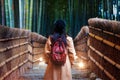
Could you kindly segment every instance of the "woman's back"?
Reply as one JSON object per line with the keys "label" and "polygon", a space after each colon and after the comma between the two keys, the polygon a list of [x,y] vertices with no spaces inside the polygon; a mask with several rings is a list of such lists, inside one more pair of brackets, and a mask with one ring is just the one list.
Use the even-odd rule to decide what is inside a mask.
{"label": "woman's back", "polygon": [[[71,64],[72,65],[74,60],[74,56],[76,53],[74,47],[73,41],[71,37],[66,35],[65,30],[65,25],[64,21],[60,20],[58,20],[57,22],[56,20],[54,32],[52,36],[53,37],[51,42],[51,40],[50,35],[45,45],[45,54],[48,58],[47,63],[48,63],[46,71],[44,76],[44,80],[72,80],[71,68]],[[64,65],[60,66],[53,64],[50,58],[50,54],[52,54],[51,51],[52,49],[51,44],[52,46],[52,41],[54,41],[58,39],[60,37],[62,37],[62,39],[64,42],[66,49],[66,55],[67,53],[66,57],[66,61]]]}

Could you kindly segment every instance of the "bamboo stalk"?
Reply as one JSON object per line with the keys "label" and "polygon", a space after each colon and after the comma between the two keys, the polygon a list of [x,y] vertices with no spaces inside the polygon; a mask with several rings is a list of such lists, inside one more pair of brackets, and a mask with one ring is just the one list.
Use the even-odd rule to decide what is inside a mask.
{"label": "bamboo stalk", "polygon": [[[89,27],[90,29],[94,29],[94,27],[90,26]],[[99,29],[99,28],[98,27],[98,29]]]}
{"label": "bamboo stalk", "polygon": [[3,27],[5,24],[5,20],[4,19],[5,15],[3,14],[5,14],[4,9],[4,0],[1,0],[2,12],[2,23]]}
{"label": "bamboo stalk", "polygon": [[112,47],[116,46],[115,45],[115,44],[109,41],[104,39],[103,42],[104,43]]}
{"label": "bamboo stalk", "polygon": [[9,15],[8,4],[8,0],[6,0],[4,1],[5,5],[5,14],[6,22],[6,26],[10,26],[10,24],[9,21],[10,23],[9,19]]}
{"label": "bamboo stalk", "polygon": [[8,0],[8,4],[9,16],[9,25],[10,23],[9,27],[13,28],[14,26],[14,20],[12,6],[13,8],[12,2],[13,4],[13,0]]}
{"label": "bamboo stalk", "polygon": [[88,34],[92,37],[96,36],[94,34],[90,33]]}
{"label": "bamboo stalk", "polygon": [[96,39],[100,41],[103,41],[103,38],[99,37],[100,36],[95,36]]}
{"label": "bamboo stalk", "polygon": [[100,56],[103,57],[104,55],[100,52],[97,50],[94,51]]}
{"label": "bamboo stalk", "polygon": [[116,64],[115,66],[119,69],[120,69],[120,64]]}
{"label": "bamboo stalk", "polygon": [[103,30],[104,33],[114,36],[114,33],[107,31]]}
{"label": "bamboo stalk", "polygon": [[30,11],[29,15],[30,13],[29,17],[30,15],[29,20],[29,30],[33,31],[32,30],[32,20],[33,8],[33,0],[30,0]]}
{"label": "bamboo stalk", "polygon": [[95,48],[91,46],[89,46],[91,50],[92,49],[94,52],[95,50]]}
{"label": "bamboo stalk", "polygon": [[23,21],[24,25],[25,30],[26,28],[26,12],[27,14],[26,9],[26,1],[24,1],[24,23]]}
{"label": "bamboo stalk", "polygon": [[102,29],[98,28],[91,28],[98,31],[102,31]]}
{"label": "bamboo stalk", "polygon": [[43,0],[42,11],[42,26],[41,24],[42,28],[42,35],[45,35],[46,34],[46,30],[45,32],[46,29],[45,24],[45,12],[46,14],[45,9],[45,4],[46,6],[45,1],[46,0]]}
{"label": "bamboo stalk", "polygon": [[105,70],[104,69],[104,73],[112,80],[117,80],[111,75],[113,74],[111,74]]}
{"label": "bamboo stalk", "polygon": [[25,29],[29,29],[29,0],[25,0]]}
{"label": "bamboo stalk", "polygon": [[103,71],[104,69],[104,67],[102,66],[97,62],[94,63]]}
{"label": "bamboo stalk", "polygon": [[39,13],[38,24],[37,29],[38,27],[37,32],[37,33],[41,33],[41,29],[42,25],[41,27],[42,22],[41,24],[42,14],[42,7],[43,3],[42,5],[43,0],[40,0],[40,2]]}
{"label": "bamboo stalk", "polygon": [[109,58],[105,56],[104,57],[105,61],[106,60],[113,65],[118,64]]}
{"label": "bamboo stalk", "polygon": [[32,32],[38,32],[36,31],[37,27],[37,20],[36,22],[37,18],[36,15],[37,17],[37,6],[36,8],[37,4],[37,0],[36,0],[34,1],[33,2],[33,19],[32,28]]}
{"label": "bamboo stalk", "polygon": [[120,52],[120,46],[119,45],[115,45],[115,48],[119,50]]}
{"label": "bamboo stalk", "polygon": [[116,37],[120,38],[120,34],[115,34],[115,38]]}
{"label": "bamboo stalk", "polygon": [[20,28],[21,30],[23,26],[22,23],[22,0],[19,0],[19,22]]}

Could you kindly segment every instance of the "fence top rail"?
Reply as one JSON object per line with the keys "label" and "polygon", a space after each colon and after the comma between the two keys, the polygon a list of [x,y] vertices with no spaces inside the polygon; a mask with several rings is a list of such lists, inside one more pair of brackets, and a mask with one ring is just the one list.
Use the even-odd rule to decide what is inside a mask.
{"label": "fence top rail", "polygon": [[91,26],[97,28],[99,28],[106,31],[112,32],[116,34],[120,34],[120,22],[118,21],[110,20],[98,18],[91,18],[88,20],[89,26]]}

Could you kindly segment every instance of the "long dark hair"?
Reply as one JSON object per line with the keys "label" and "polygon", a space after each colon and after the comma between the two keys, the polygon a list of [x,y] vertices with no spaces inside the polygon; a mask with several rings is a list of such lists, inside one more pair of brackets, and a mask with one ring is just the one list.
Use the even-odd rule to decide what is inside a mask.
{"label": "long dark hair", "polygon": [[66,45],[67,44],[66,39],[66,32],[65,28],[66,24],[65,21],[61,20],[57,20],[56,22],[55,20],[54,27],[54,32],[52,36],[52,42],[56,41],[57,39],[61,37],[63,41],[65,44]]}

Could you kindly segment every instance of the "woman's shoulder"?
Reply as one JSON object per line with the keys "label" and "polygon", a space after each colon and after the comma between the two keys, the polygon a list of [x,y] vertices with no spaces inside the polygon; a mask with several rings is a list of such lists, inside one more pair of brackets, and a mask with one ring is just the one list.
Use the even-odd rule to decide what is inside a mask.
{"label": "woman's shoulder", "polygon": [[69,41],[73,40],[72,37],[67,35],[67,38],[65,38]]}

